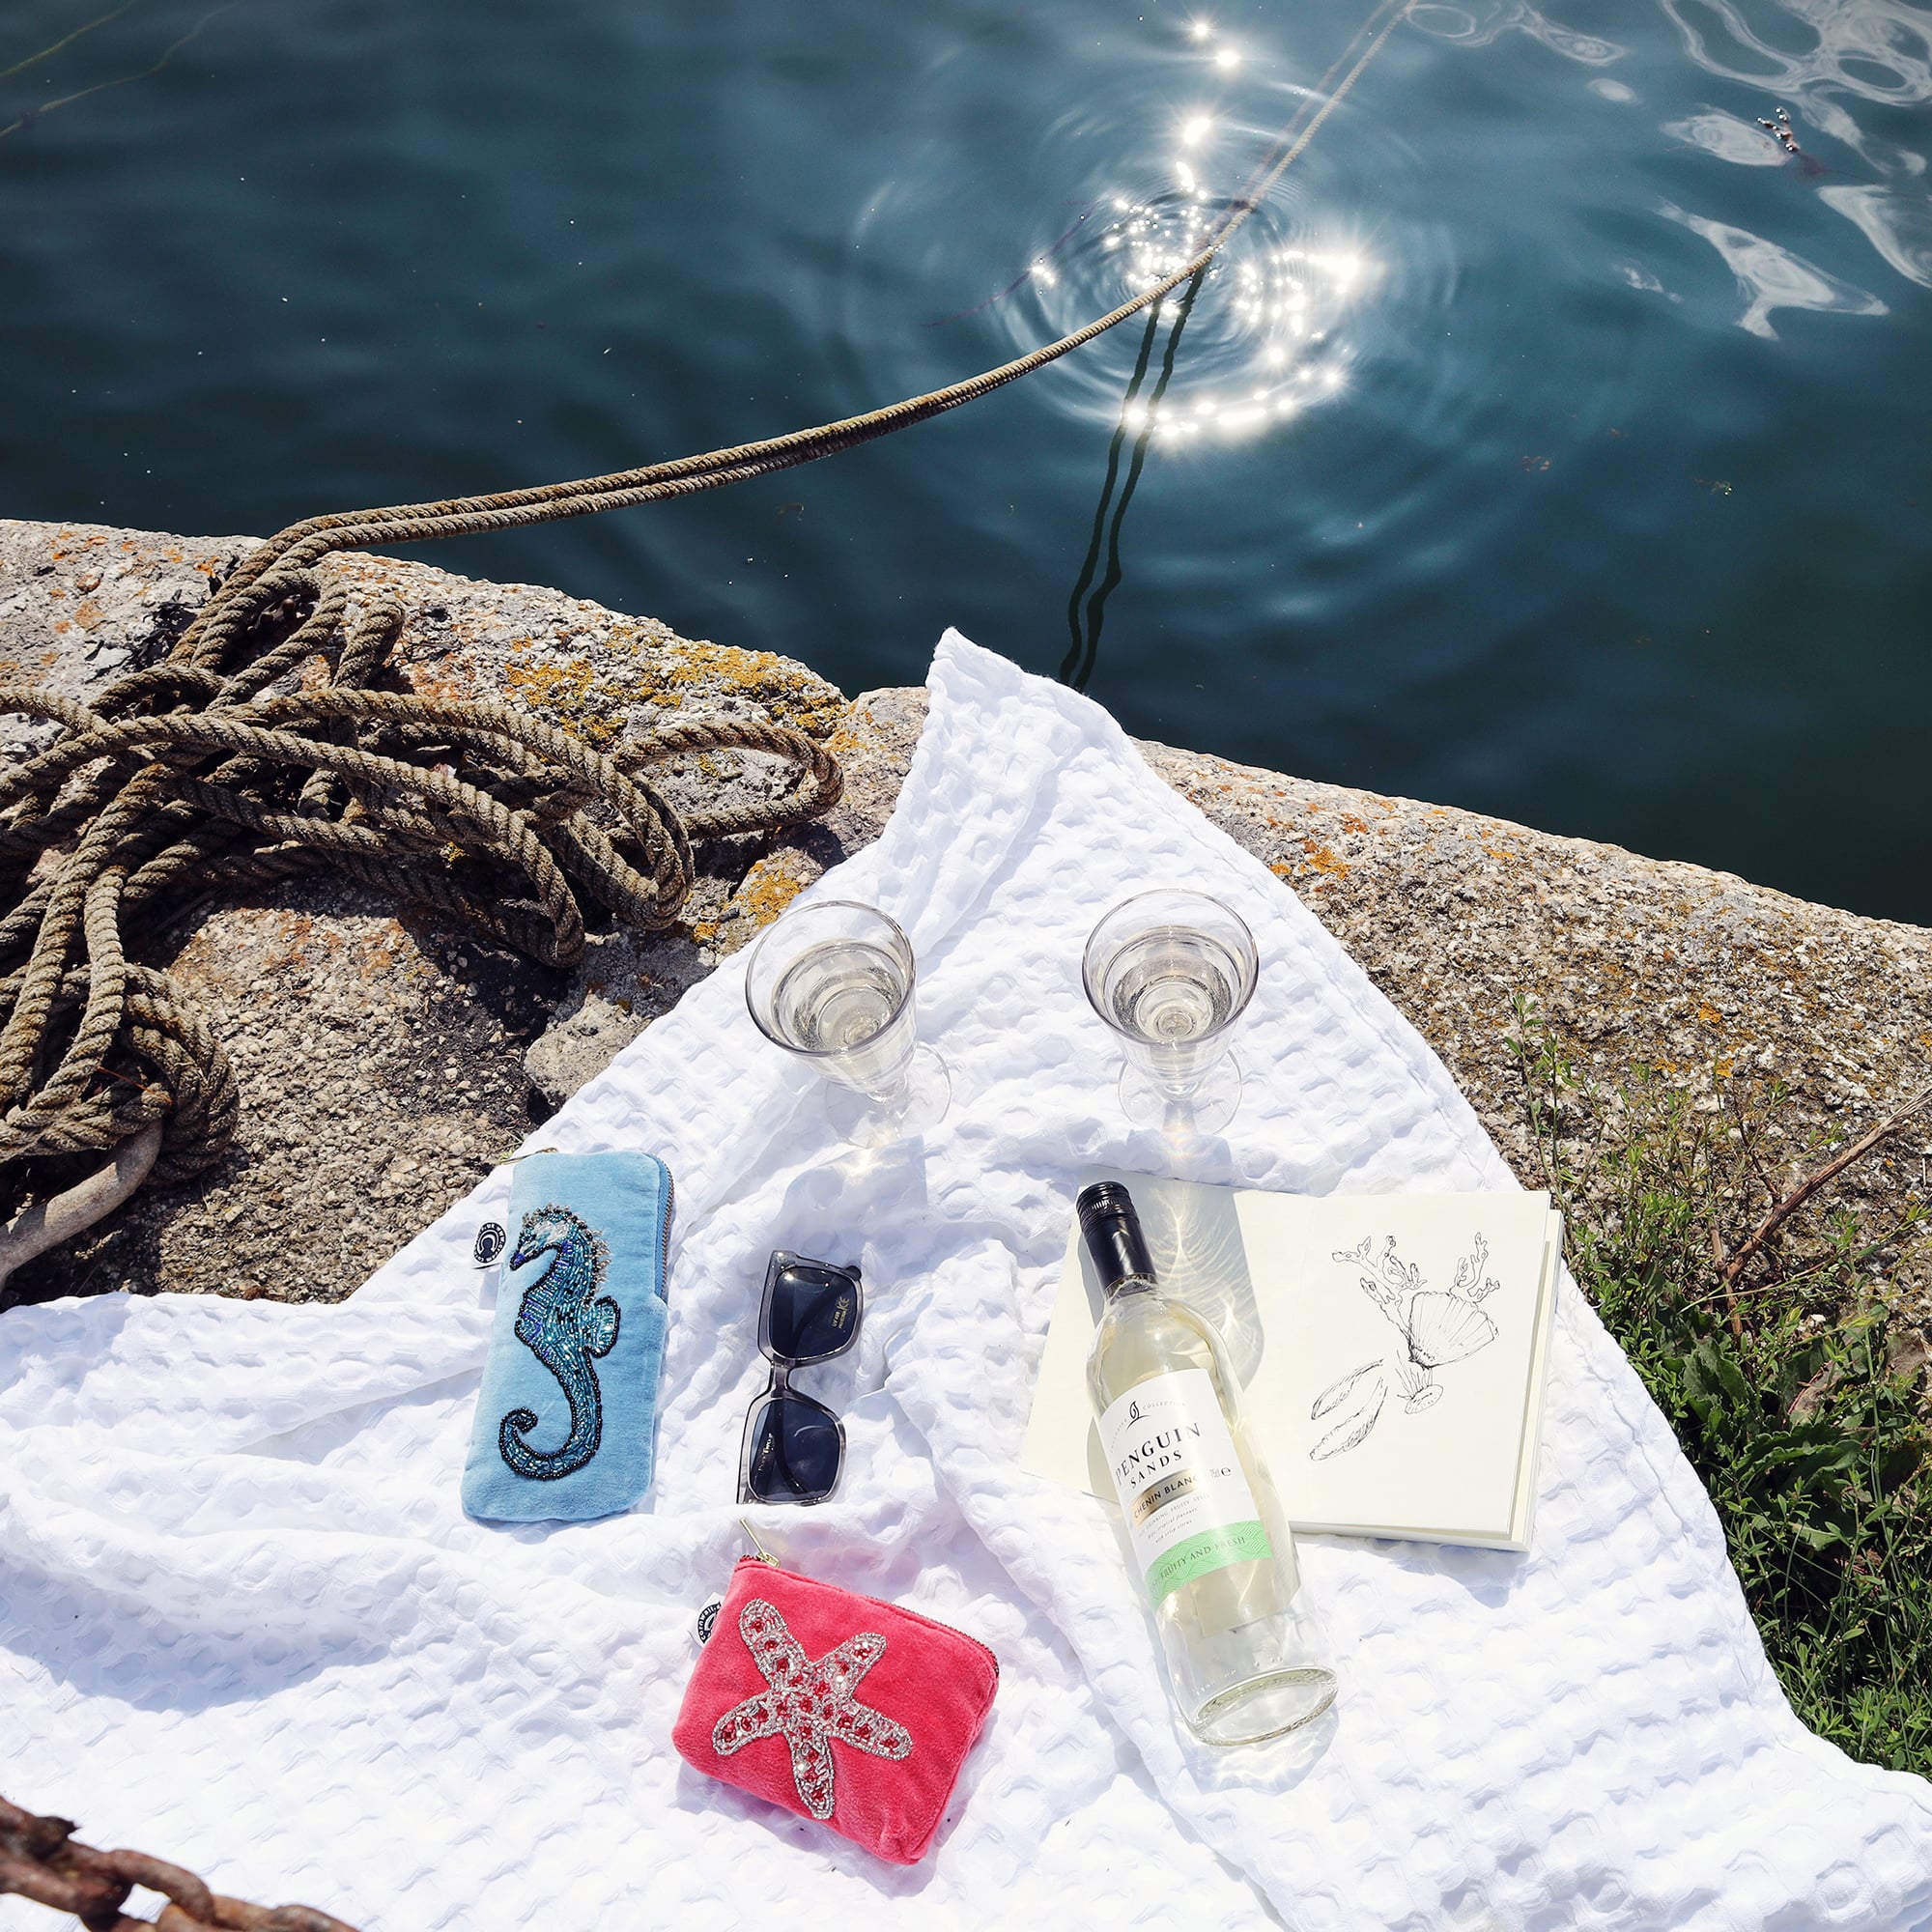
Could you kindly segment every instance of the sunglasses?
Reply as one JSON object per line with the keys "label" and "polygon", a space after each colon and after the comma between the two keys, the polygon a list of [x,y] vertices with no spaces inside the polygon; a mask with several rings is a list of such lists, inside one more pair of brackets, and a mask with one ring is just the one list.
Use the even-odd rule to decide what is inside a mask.
{"label": "sunglasses", "polygon": [[739,1481],[739,1502],[814,1504],[829,1496],[838,1481],[844,1451],[843,1423],[826,1405],[791,1389],[788,1378],[793,1371],[833,1359],[854,1346],[864,1310],[859,1268],[825,1264],[781,1249],[770,1257],[760,1305],[757,1347],[774,1367],[765,1391],[753,1403],[745,1425]]}

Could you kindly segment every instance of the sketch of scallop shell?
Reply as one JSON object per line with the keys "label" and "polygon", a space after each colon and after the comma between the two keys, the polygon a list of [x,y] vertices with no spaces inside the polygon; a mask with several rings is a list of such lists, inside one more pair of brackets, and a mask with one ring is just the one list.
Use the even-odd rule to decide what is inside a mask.
{"label": "sketch of scallop shell", "polygon": [[1432,1370],[1464,1358],[1497,1338],[1496,1324],[1484,1310],[1455,1295],[1438,1292],[1422,1292],[1411,1299],[1405,1327],[1409,1355],[1418,1365]]}

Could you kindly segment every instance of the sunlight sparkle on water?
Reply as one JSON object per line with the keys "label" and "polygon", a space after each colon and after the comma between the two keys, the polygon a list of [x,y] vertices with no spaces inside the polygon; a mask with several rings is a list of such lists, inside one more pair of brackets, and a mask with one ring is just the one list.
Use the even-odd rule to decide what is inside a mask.
{"label": "sunlight sparkle on water", "polygon": [[[1192,329],[1191,350],[1158,406],[1138,397],[1119,417],[1122,428],[1167,440],[1232,440],[1254,435],[1337,396],[1348,384],[1351,355],[1348,313],[1375,293],[1384,270],[1350,236],[1297,223],[1293,243],[1281,233],[1279,210],[1247,223],[1209,270]],[[1245,205],[1229,199],[1254,163],[1239,153],[1249,133],[1236,113],[1232,89],[1226,98],[1182,108],[1170,127],[1166,191],[1113,192],[1100,205],[1108,211],[1102,231],[1086,239],[1127,293],[1138,293],[1183,270]],[[1185,20],[1191,61],[1204,57],[1220,75],[1248,67],[1250,53],[1204,14]],[[1036,283],[1050,287],[1054,270],[1043,256],[1033,267]]]}
{"label": "sunlight sparkle on water", "polygon": [[[1186,395],[1184,379],[1157,411],[1138,399],[1121,418],[1131,434],[1150,430],[1165,440],[1211,436],[1217,442],[1250,437],[1345,390],[1348,379],[1347,336],[1329,340],[1350,310],[1374,290],[1383,269],[1356,245],[1292,245],[1264,241],[1251,229],[1210,271],[1217,327],[1234,337],[1233,351],[1218,357],[1213,375],[1217,389],[1232,378],[1243,401],[1235,404],[1226,392]],[[1124,286],[1133,291],[1176,273],[1208,242],[1226,217],[1226,208],[1203,184],[1196,163],[1175,156],[1170,163],[1178,193],[1142,202],[1110,197],[1116,215],[1098,242],[1120,266]],[[1208,120],[1205,116],[1184,125],[1192,132]]]}

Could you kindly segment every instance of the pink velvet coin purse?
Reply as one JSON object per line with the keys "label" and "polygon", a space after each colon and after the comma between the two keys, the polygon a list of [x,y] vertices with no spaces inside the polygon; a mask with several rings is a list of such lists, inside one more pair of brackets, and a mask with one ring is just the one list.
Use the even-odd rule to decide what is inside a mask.
{"label": "pink velvet coin purse", "polygon": [[998,1662],[985,1645],[917,1613],[810,1579],[757,1557],[738,1561],[717,1619],[685,1692],[672,1739],[681,1756],[697,1771],[824,1824],[884,1860],[914,1864],[930,1849],[967,1753],[981,1730],[998,1684]]}

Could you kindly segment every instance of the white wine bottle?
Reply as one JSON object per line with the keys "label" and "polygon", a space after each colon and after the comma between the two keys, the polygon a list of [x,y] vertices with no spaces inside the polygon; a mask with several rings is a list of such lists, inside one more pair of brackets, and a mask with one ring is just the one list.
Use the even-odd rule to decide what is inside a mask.
{"label": "white wine bottle", "polygon": [[1088,1388],[1137,1564],[1143,1576],[1176,1699],[1187,1727],[1205,1743],[1233,1746],[1277,1737],[1321,1715],[1333,1702],[1337,1685],[1304,1604],[1297,1602],[1298,1574],[1292,1537],[1270,1481],[1241,1424],[1236,1381],[1218,1332],[1201,1315],[1160,1289],[1133,1203],[1125,1187],[1102,1181],[1084,1189],[1076,1202],[1080,1225],[1106,1297],[1088,1361]]}

